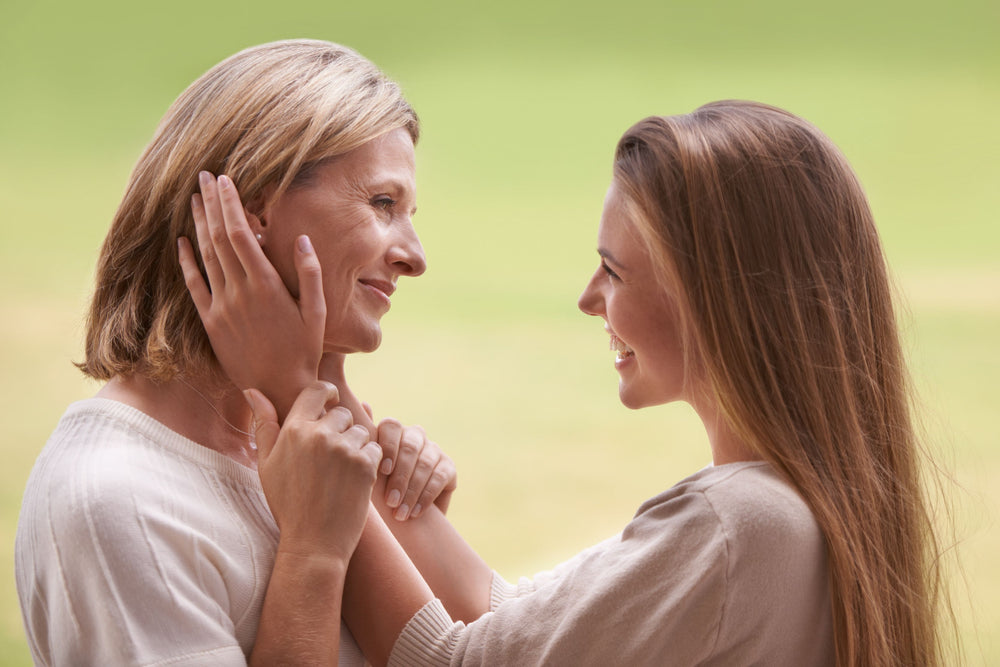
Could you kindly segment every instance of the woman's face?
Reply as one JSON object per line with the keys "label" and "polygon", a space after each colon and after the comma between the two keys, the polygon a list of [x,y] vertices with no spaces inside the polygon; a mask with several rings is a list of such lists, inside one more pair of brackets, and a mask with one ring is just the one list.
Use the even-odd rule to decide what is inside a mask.
{"label": "woman's face", "polygon": [[390,308],[390,299],[399,276],[418,276],[426,270],[425,257],[411,219],[415,211],[415,167],[413,142],[406,129],[395,129],[319,167],[306,183],[289,190],[262,212],[262,231],[265,252],[293,294],[298,294],[298,281],[292,258],[295,240],[304,233],[309,236],[321,264],[327,312],[324,351],[345,353],[375,350],[381,341],[380,319]]}
{"label": "woman's face", "polygon": [[590,280],[579,300],[579,309],[588,314],[602,317],[611,339],[611,349],[616,352],[615,367],[620,376],[619,393],[622,403],[633,409],[680,400],[689,400],[685,388],[685,368],[679,312],[674,296],[657,280],[650,254],[633,222],[628,216],[624,198],[614,181],[606,197],[598,235],[598,251],[602,263]]}

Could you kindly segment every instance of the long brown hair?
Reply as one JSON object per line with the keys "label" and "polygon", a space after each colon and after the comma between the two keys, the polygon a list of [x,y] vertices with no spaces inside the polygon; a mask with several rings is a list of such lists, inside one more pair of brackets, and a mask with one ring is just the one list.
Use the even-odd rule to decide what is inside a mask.
{"label": "long brown hair", "polygon": [[347,152],[393,129],[406,128],[416,143],[419,132],[418,118],[396,85],[366,59],[347,47],[317,40],[286,40],[245,49],[216,65],[188,87],[170,107],[134,169],[101,251],[87,325],[84,362],[78,365],[87,376],[104,380],[136,372],[163,381],[184,370],[205,372],[216,360],[198,314],[189,296],[177,261],[177,238],[195,238],[190,202],[200,170],[231,176],[246,203],[265,197],[276,199],[316,164]]}
{"label": "long brown hair", "polygon": [[816,127],[785,111],[753,102],[727,101],[709,104],[688,115],[646,118],[628,130],[617,145],[614,175],[630,201],[666,280],[680,286],[688,332],[687,349],[706,373],[708,390],[734,432],[794,484],[810,507],[827,541],[837,663],[841,665],[936,665],[944,660],[937,632],[938,609],[943,600],[934,533],[921,479],[919,448],[911,416],[910,391],[882,247],[863,189],[841,152]]}

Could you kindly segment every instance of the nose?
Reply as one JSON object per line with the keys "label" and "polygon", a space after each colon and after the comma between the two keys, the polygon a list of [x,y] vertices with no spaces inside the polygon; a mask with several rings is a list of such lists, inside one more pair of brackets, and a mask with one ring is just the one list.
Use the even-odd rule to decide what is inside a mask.
{"label": "nose", "polygon": [[403,275],[414,277],[423,274],[426,269],[426,260],[423,248],[418,236],[410,220],[406,220],[400,227],[389,249],[386,260],[391,264]]}
{"label": "nose", "polygon": [[594,316],[600,316],[603,312],[603,296],[601,293],[598,282],[602,277],[602,271],[599,267],[592,276],[578,300],[578,308],[586,314]]}

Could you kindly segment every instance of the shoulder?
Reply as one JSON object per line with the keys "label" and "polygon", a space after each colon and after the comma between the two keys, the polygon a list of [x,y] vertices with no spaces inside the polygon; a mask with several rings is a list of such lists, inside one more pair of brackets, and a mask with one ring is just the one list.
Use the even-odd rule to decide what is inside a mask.
{"label": "shoulder", "polygon": [[725,527],[731,538],[753,542],[766,549],[774,548],[774,540],[780,540],[787,547],[797,544],[812,547],[822,539],[819,527],[811,510],[797,490],[766,462],[752,462],[721,466],[697,480],[694,485],[703,494],[714,512]]}
{"label": "shoulder", "polygon": [[730,584],[741,579],[773,580],[799,576],[811,579],[825,571],[826,547],[822,532],[811,510],[793,486],[779,475],[769,464],[762,462],[747,462],[707,468],[689,477],[643,505],[630,527],[641,526],[658,540],[670,542],[676,539],[685,539],[712,547],[712,551],[725,562]]}
{"label": "shoulder", "polygon": [[210,457],[225,458],[182,437],[137,410],[113,401],[94,399],[73,404],[64,415],[35,464],[26,486],[19,524],[23,536],[32,531],[37,540],[75,549],[84,545],[133,544],[138,548],[148,548],[149,532],[172,526],[195,530],[198,526],[218,524],[219,514],[229,506],[224,498],[239,495],[233,490],[243,482],[253,492],[260,488],[255,474],[232,461],[214,462]]}
{"label": "shoulder", "polygon": [[692,511],[714,519],[721,527],[734,534],[749,533],[755,534],[789,531],[815,533],[818,529],[812,513],[798,492],[768,464],[763,462],[744,462],[706,468],[680,482],[670,489],[646,502],[637,513],[637,517],[647,514],[665,514],[678,507],[690,507]]}

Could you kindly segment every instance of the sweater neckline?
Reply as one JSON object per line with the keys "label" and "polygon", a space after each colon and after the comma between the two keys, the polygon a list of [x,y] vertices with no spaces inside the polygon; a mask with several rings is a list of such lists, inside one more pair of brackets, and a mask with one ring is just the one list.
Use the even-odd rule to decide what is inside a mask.
{"label": "sweater neckline", "polygon": [[156,445],[192,462],[201,467],[213,470],[243,485],[260,488],[260,480],[257,472],[204,445],[183,436],[141,410],[116,400],[100,397],[92,397],[72,403],[66,410],[65,417],[90,414],[116,420]]}

